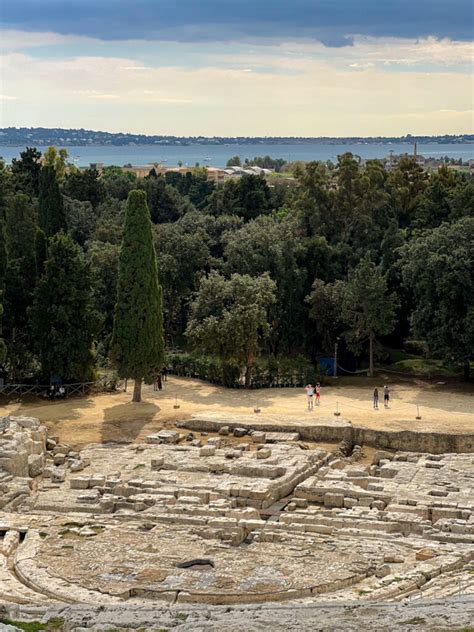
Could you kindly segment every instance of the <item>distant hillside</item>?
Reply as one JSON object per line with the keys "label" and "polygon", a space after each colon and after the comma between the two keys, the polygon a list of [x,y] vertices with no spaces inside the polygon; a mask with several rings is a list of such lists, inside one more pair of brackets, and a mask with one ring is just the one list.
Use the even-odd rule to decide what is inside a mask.
{"label": "distant hillside", "polygon": [[122,146],[127,145],[194,145],[291,144],[350,144],[411,143],[416,141],[420,143],[433,142],[442,144],[453,143],[465,144],[474,142],[474,134],[431,136],[372,137],[345,137],[341,138],[329,137],[206,137],[202,136],[186,137],[121,133],[113,133],[81,129],[43,128],[10,128],[0,128],[0,144],[15,146],[47,146],[52,145],[63,146],[104,145]]}

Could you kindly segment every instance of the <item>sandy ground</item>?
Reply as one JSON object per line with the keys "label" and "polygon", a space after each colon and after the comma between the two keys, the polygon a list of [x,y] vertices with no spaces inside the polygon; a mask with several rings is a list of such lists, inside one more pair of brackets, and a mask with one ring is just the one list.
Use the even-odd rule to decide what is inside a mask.
{"label": "sandy ground", "polygon": [[[453,388],[448,385],[425,383],[391,383],[391,400],[389,409],[384,409],[382,401],[378,410],[373,410],[372,399],[373,386],[367,384],[327,386],[322,388],[321,405],[309,413],[306,408],[306,395],[303,389],[265,389],[248,391],[227,389],[191,379],[170,376],[162,391],[155,392],[152,386],[143,386],[143,403],[132,403],[130,383],[127,391],[55,402],[37,400],[32,403],[11,403],[0,408],[0,414],[19,414],[37,417],[48,427],[50,434],[78,448],[92,442],[119,441],[141,441],[149,434],[165,426],[169,427],[197,412],[206,411],[252,414],[255,405],[261,409],[260,419],[267,413],[294,416],[298,423],[312,424],[318,417],[332,415],[337,406],[343,417],[358,425],[396,430],[412,429],[458,433],[474,431],[474,388]],[[422,419],[416,421],[417,405]],[[180,407],[175,409],[176,401]]]}

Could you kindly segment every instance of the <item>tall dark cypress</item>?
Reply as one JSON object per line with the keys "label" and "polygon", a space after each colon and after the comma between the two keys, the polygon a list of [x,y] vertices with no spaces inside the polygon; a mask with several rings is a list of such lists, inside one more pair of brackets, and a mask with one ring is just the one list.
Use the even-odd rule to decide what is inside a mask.
{"label": "tall dark cypress", "polygon": [[157,264],[153,241],[150,215],[146,200],[146,193],[141,190],[132,190],[128,197],[123,238],[120,255],[117,299],[111,348],[111,359],[115,363],[120,377],[133,379],[135,383],[132,401],[140,402],[142,381],[151,383],[163,365],[164,351],[162,291],[158,278]]}
{"label": "tall dark cypress", "polygon": [[48,238],[62,230],[66,231],[66,217],[62,198],[56,176],[55,168],[49,167],[43,167],[40,174],[39,189],[39,225]]}

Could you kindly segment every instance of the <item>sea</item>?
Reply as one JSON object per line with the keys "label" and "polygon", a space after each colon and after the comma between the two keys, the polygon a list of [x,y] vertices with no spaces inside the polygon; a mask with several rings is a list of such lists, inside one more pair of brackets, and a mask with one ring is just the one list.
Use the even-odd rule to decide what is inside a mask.
{"label": "sea", "polygon": [[[377,158],[381,159],[389,156],[391,151],[395,154],[413,153],[413,145],[407,143],[327,144],[318,143],[296,144],[261,144],[197,145],[126,145],[122,146],[96,145],[65,147],[69,155],[69,160],[78,166],[87,166],[91,163],[102,163],[107,166],[112,165],[120,166],[129,165],[138,166],[161,162],[165,166],[175,166],[181,163],[185,166],[195,166],[197,162],[201,166],[224,167],[230,157],[237,155],[242,159],[268,155],[274,158],[281,158],[289,162],[299,160],[306,161],[315,160],[336,162],[338,155],[349,152],[364,159]],[[474,144],[458,144],[418,143],[417,152],[426,158],[440,158],[446,156],[466,161],[474,158]],[[0,155],[6,163],[19,156],[24,147],[0,146]],[[44,151],[46,147],[38,146],[39,151]]]}

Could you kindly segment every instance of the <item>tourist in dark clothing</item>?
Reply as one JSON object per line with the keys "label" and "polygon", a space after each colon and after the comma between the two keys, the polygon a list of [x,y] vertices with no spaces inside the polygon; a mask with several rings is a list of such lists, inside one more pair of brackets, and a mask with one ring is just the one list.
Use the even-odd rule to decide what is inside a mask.
{"label": "tourist in dark clothing", "polygon": [[376,386],[373,393],[373,403],[374,409],[378,409],[378,400],[379,398],[378,389]]}

